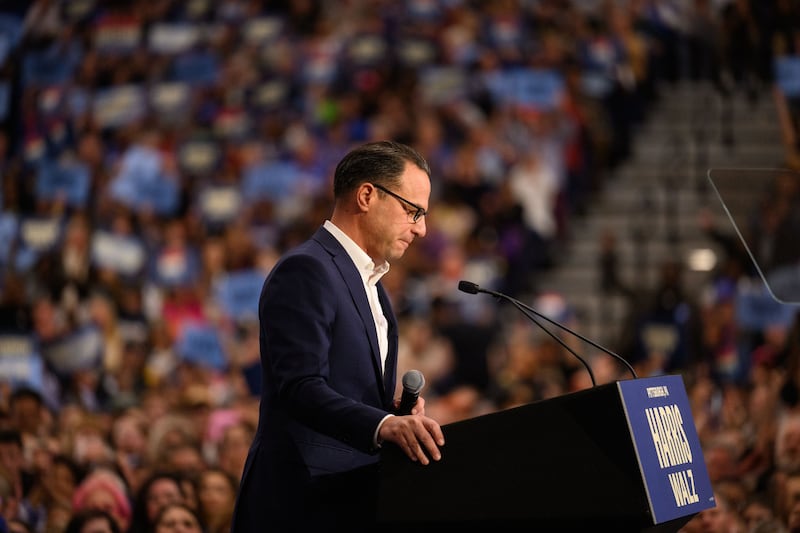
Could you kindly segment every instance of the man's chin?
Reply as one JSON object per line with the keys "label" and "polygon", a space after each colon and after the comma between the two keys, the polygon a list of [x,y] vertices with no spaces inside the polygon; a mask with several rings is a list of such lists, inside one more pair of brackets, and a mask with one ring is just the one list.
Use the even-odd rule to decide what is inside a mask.
{"label": "man's chin", "polygon": [[391,255],[388,260],[390,261],[396,260],[402,258],[408,248],[409,244],[403,241],[391,251]]}

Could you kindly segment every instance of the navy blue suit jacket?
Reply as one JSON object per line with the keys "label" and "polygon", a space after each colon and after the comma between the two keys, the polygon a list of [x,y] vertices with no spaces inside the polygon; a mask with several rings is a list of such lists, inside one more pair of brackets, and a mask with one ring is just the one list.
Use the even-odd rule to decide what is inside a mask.
{"label": "navy blue suit jacket", "polygon": [[386,291],[378,284],[379,298],[389,326],[388,355],[382,375],[376,329],[361,277],[347,252],[327,230],[321,227],[310,240],[283,256],[269,274],[261,291],[259,307],[261,356],[263,381],[258,430],[246,461],[234,516],[233,532],[306,530],[317,525],[329,530],[335,521],[369,520],[377,488],[377,453],[373,438],[380,420],[392,411],[396,379],[397,325]]}

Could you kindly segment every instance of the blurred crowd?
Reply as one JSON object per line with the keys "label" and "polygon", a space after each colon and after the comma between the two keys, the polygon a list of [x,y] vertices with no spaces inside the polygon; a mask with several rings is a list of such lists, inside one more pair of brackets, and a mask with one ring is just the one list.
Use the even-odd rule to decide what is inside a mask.
{"label": "blurred crowd", "polygon": [[[557,250],[569,244],[571,225],[631,153],[633,138],[653,107],[677,82],[709,82],[723,97],[740,91],[755,99],[780,93],[788,148],[793,144],[796,102],[792,60],[800,43],[800,11],[795,0],[491,0],[336,0],[6,0],[0,10],[0,268],[0,529],[17,533],[169,531],[181,525],[207,533],[226,532],[238,482],[258,417],[259,369],[257,299],[264,277],[281,253],[313,232],[330,213],[332,168],[355,143],[390,138],[413,145],[429,160],[434,178],[426,235],[384,279],[401,322],[399,374],[416,367],[426,376],[426,409],[441,424],[590,387],[586,371],[554,339],[488,297],[458,292],[461,278],[524,299],[552,318],[580,330],[580,321],[563,297],[537,285],[537,274],[557,267]],[[629,337],[615,347],[645,376],[668,372],[683,373],[719,504],[687,524],[686,531],[800,531],[800,455],[800,323],[792,306],[771,305],[758,290],[759,279],[737,241],[707,222],[701,228],[726,246],[727,255],[701,295],[687,294],[681,284],[681,265],[665,265],[660,284],[636,298]],[[625,367],[602,353],[589,353],[598,384],[628,377]],[[777,223],[796,224],[797,187],[774,196],[785,209]],[[776,80],[776,57],[785,61]]]}

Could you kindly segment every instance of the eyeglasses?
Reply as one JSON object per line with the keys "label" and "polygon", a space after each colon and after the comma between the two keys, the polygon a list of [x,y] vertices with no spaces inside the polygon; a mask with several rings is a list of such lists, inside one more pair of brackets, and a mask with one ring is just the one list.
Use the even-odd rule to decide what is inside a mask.
{"label": "eyeglasses", "polygon": [[414,209],[406,209],[411,223],[416,223],[422,217],[427,215],[427,211],[420,206],[408,200],[386,188],[378,184],[371,183],[371,185],[395,198],[404,204],[406,204]]}

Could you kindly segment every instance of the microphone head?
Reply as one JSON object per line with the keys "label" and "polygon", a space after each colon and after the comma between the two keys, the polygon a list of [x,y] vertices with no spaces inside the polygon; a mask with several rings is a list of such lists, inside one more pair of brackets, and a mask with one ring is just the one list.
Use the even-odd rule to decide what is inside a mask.
{"label": "microphone head", "polygon": [[458,285],[458,289],[463,292],[470,294],[477,294],[479,291],[479,286],[476,284],[465,280],[461,280]]}
{"label": "microphone head", "polygon": [[409,370],[404,375],[402,380],[403,389],[413,393],[419,393],[425,384],[425,380],[423,374],[417,370]]}

